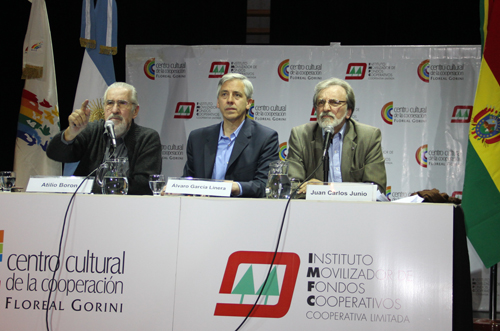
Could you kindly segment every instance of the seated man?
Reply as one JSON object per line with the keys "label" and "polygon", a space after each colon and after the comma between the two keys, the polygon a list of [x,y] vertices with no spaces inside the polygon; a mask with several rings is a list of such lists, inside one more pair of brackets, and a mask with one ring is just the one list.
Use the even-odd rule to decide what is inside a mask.
{"label": "seated man", "polygon": [[233,180],[231,194],[232,196],[253,197],[264,197],[270,161],[278,160],[279,146],[278,135],[276,131],[270,129],[250,119],[246,119],[246,115],[252,104],[253,85],[243,74],[225,74],[218,83],[217,104],[223,118],[222,123],[191,131],[187,145],[187,159],[184,169],[183,176],[188,177]]}
{"label": "seated man", "polygon": [[[128,157],[129,163],[128,181],[129,185],[128,194],[143,195],[151,195],[152,193],[149,187],[149,174],[161,173],[161,143],[158,133],[153,129],[142,127],[134,123],[139,111],[139,105],[137,99],[137,93],[133,85],[118,82],[109,86],[104,95],[104,119],[113,121],[117,140],[117,147],[113,154],[117,157]],[[77,176],[87,176],[110,156],[110,138],[104,126],[105,120],[88,123],[91,111],[88,107],[88,100],[84,100],[81,108],[74,111],[69,117],[69,125],[66,130],[57,134],[50,142],[47,149],[47,156],[54,160],[62,162],[80,162],[74,173]],[[101,194],[101,188],[95,180],[92,192]]]}
{"label": "seated man", "polygon": [[[305,193],[307,184],[313,182],[359,182],[376,183],[379,193],[385,193],[386,187],[386,175],[385,164],[381,144],[381,134],[380,129],[360,123],[350,118],[355,108],[355,98],[353,90],[349,84],[341,79],[332,78],[316,84],[313,104],[317,114],[317,122],[311,122],[292,128],[288,144],[289,177],[302,181],[312,174],[312,179],[302,185],[297,193],[301,194]],[[323,166],[316,169],[320,164],[323,156],[324,128],[333,127],[333,138],[328,151],[330,161],[328,174],[329,178],[324,179]]]}

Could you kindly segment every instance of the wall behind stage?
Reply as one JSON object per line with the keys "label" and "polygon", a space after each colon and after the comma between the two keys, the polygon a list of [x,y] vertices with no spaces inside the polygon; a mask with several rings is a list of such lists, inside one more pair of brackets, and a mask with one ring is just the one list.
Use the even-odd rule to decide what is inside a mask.
{"label": "wall behind stage", "polygon": [[[417,3],[405,3],[403,7],[400,1],[388,0],[381,2],[359,4],[355,2],[328,2],[321,0],[298,1],[292,6],[286,0],[271,0],[271,45],[327,45],[331,42],[340,42],[344,45],[466,45],[480,44],[479,23],[479,0],[458,4],[450,0],[437,1],[424,0]],[[235,1],[221,0],[215,4],[200,0],[185,2],[146,0],[135,2],[117,0],[119,21],[118,26],[119,49],[114,61],[117,80],[125,80],[125,48],[126,44],[197,45],[245,45],[246,1]],[[32,4],[26,0],[9,1],[8,16],[3,22],[3,37],[5,47],[1,55],[3,88],[1,94],[3,127],[0,133],[1,149],[0,170],[12,169],[19,108],[24,81],[20,80],[22,61],[22,47]],[[72,110],[77,83],[84,51],[79,45],[81,1],[68,1],[46,0],[53,42],[62,128],[67,127],[67,118]]]}

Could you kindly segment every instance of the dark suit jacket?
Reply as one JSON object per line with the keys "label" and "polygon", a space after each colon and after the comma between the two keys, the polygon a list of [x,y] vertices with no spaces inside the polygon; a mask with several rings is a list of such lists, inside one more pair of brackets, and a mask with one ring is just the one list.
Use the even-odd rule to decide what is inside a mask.
{"label": "dark suit jacket", "polygon": [[[386,188],[386,177],[385,162],[381,146],[381,133],[379,129],[350,119],[346,121],[342,151],[341,172],[343,182],[371,182],[377,184],[380,192],[385,194]],[[317,122],[311,122],[293,128],[289,139],[287,159],[290,163],[289,168],[289,177],[298,179],[302,181],[309,176],[320,163],[323,151],[323,140],[322,131]],[[321,167],[314,173],[313,178],[323,181],[323,167]]]}
{"label": "dark suit jacket", "polygon": [[[235,141],[231,156],[230,157],[225,177],[226,180],[232,180],[240,183],[243,197],[264,197],[269,168],[269,163],[279,159],[279,142],[277,132],[250,119],[246,119]],[[220,123],[211,126],[194,130],[189,135],[187,146],[187,160],[184,168],[183,177],[207,178],[211,179],[217,151]]]}

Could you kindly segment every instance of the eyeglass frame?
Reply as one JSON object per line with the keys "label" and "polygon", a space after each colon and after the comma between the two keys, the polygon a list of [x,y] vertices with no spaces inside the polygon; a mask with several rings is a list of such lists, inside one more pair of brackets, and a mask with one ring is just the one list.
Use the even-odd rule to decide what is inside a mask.
{"label": "eyeglass frame", "polygon": [[[329,99],[328,102],[329,106],[333,108],[337,108],[341,107],[343,103],[346,103],[347,105],[347,100],[343,100],[333,99]],[[326,105],[327,101],[328,100],[326,100],[321,99],[317,101],[316,106],[316,107],[321,108],[322,108]],[[323,104],[319,104],[322,102],[323,102]]]}
{"label": "eyeglass frame", "polygon": [[127,101],[128,100],[112,100],[108,99],[104,101],[104,104],[105,108],[112,108],[116,105],[117,105],[119,109],[127,109],[125,108],[129,105],[133,106],[137,104],[136,103]]}

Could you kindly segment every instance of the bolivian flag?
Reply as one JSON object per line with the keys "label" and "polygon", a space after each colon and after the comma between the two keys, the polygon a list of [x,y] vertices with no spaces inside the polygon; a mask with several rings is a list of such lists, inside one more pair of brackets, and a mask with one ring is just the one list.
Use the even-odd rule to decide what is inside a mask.
{"label": "bolivian flag", "polygon": [[499,123],[500,115],[500,0],[484,0],[484,16],[482,16],[483,30],[483,55],[471,121],[470,127],[462,205],[465,215],[467,235],[487,269],[500,261],[500,127]]}

